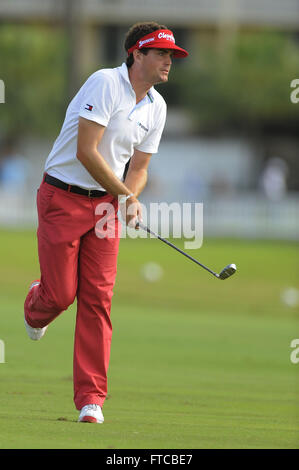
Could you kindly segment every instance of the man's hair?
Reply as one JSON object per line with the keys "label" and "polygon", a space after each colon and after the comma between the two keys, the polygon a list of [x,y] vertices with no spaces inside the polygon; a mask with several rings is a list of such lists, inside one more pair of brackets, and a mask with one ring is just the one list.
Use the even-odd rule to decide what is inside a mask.
{"label": "man's hair", "polygon": [[[134,46],[139,39],[148,34],[154,31],[162,29],[168,29],[167,26],[159,24],[155,22],[140,22],[133,25],[126,34],[125,41],[124,45],[126,52],[133,46]],[[129,69],[132,66],[134,62],[133,54],[131,53],[126,60],[126,64]],[[150,48],[143,48],[139,50],[144,54],[147,54]]]}

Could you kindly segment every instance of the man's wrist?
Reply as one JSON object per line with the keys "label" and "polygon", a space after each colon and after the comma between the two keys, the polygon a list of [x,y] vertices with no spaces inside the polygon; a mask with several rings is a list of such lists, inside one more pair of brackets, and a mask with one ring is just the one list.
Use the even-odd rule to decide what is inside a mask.
{"label": "man's wrist", "polygon": [[121,203],[121,204],[126,202],[129,198],[134,197],[135,197],[134,194],[135,193],[129,193],[131,194],[119,197],[119,203]]}

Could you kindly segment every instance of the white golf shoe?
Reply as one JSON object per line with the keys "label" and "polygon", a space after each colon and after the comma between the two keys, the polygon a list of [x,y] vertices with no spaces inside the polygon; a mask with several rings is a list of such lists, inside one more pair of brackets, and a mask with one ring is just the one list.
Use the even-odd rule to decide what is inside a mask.
{"label": "white golf shoe", "polygon": [[102,423],[104,422],[104,418],[101,407],[99,405],[95,404],[89,404],[87,405],[86,405],[81,409],[79,417],[78,422],[101,423]]}
{"label": "white golf shoe", "polygon": [[[26,330],[29,337],[31,339],[36,341],[41,339],[44,335],[48,326],[47,326],[40,328],[35,328],[30,326],[24,316],[24,321]],[[29,291],[40,284],[40,281],[34,281],[30,286]]]}

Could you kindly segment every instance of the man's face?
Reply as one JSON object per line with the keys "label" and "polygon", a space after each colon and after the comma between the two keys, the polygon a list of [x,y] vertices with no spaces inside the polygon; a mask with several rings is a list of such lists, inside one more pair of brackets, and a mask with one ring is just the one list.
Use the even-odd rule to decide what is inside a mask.
{"label": "man's face", "polygon": [[143,76],[144,80],[154,85],[160,83],[167,82],[172,62],[173,51],[168,49],[150,49],[147,55],[141,54],[141,64]]}

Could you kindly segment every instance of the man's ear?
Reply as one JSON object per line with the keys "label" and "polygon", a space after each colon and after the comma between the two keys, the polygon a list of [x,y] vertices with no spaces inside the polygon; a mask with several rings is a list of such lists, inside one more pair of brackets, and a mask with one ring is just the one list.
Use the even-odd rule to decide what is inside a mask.
{"label": "man's ear", "polygon": [[141,50],[135,49],[133,52],[134,62],[138,62],[136,63],[140,62],[143,55],[140,51]]}

